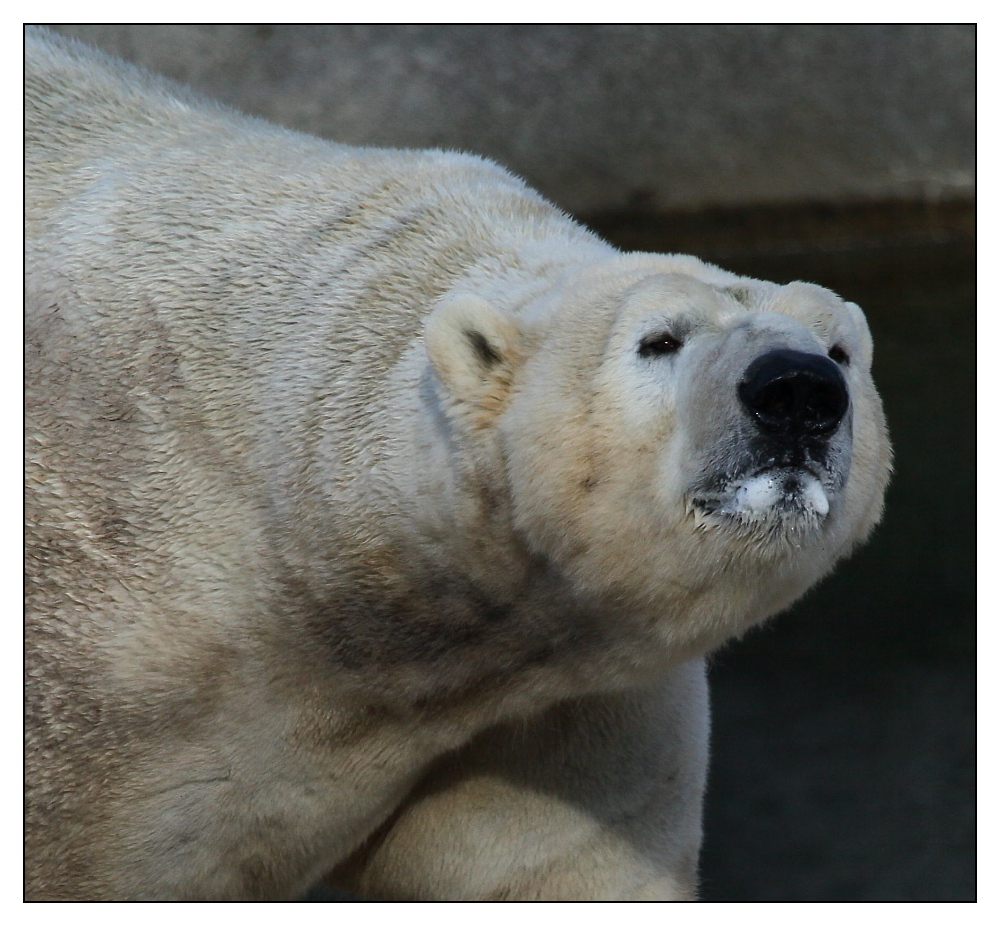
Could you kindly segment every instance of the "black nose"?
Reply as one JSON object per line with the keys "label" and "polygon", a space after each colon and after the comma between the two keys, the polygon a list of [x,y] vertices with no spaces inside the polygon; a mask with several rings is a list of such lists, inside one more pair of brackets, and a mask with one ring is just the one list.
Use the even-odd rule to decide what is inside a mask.
{"label": "black nose", "polygon": [[751,363],[738,387],[739,400],[763,430],[796,436],[819,435],[833,431],[839,424],[848,409],[848,393],[844,377],[836,363],[825,356],[779,348],[764,354]]}

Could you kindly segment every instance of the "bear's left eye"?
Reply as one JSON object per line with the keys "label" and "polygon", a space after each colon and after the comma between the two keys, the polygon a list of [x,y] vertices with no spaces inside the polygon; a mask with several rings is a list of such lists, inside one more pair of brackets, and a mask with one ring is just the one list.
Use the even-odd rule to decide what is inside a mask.
{"label": "bear's left eye", "polygon": [[674,353],[682,347],[682,341],[667,332],[659,332],[643,338],[639,345],[638,354],[643,357]]}

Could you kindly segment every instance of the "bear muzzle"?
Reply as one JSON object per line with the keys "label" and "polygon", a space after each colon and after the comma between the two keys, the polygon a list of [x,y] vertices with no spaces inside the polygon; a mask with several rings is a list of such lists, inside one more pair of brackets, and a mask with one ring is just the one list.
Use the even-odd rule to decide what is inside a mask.
{"label": "bear muzzle", "polygon": [[738,411],[719,447],[714,464],[707,469],[715,474],[704,481],[689,495],[691,510],[715,523],[766,526],[781,532],[818,528],[830,514],[832,497],[840,491],[848,473],[851,443],[849,410],[851,405],[846,379],[837,363],[822,354],[785,347],[772,347],[750,361],[736,387]]}

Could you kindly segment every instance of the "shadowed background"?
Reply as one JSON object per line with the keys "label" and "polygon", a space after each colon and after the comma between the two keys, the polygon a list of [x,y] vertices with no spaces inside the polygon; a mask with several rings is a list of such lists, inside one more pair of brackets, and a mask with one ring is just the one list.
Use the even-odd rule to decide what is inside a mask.
{"label": "shadowed background", "polygon": [[198,88],[251,114],[355,145],[458,148],[495,158],[621,248],[691,252],[736,272],[781,282],[801,279],[827,286],[865,308],[876,342],[875,370],[896,448],[896,475],[888,495],[886,518],[868,546],[792,610],[712,657],[713,741],[702,874],[705,900],[975,900],[974,350],[975,346],[974,147],[975,29],[972,25],[438,26],[75,25],[54,27]]}

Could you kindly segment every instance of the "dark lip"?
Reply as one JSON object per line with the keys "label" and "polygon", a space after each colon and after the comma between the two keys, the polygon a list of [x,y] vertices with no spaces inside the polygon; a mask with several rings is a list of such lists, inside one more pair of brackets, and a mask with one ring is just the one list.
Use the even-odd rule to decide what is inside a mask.
{"label": "dark lip", "polygon": [[717,497],[693,496],[690,500],[691,506],[699,509],[708,514],[720,514],[721,500]]}
{"label": "dark lip", "polygon": [[754,478],[761,475],[778,470],[783,470],[807,473],[822,483],[822,476],[816,467],[803,463],[789,463],[783,462],[763,466],[753,471],[750,471],[741,478],[745,479]]}

